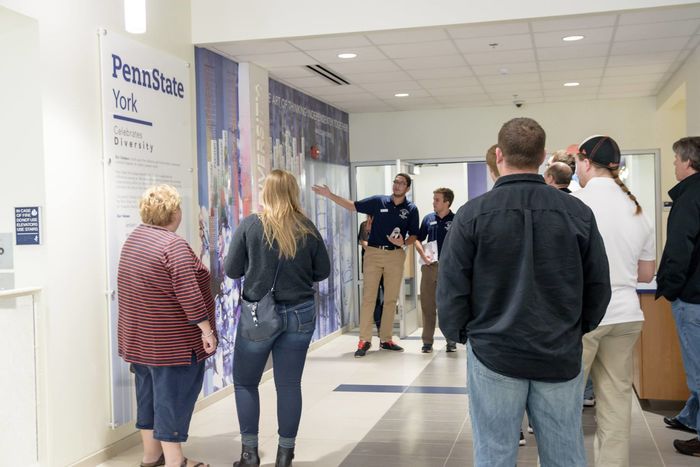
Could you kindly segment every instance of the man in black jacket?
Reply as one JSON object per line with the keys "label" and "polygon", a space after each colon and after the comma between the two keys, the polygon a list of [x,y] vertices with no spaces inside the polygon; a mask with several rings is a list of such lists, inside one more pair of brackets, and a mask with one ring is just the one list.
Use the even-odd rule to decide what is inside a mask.
{"label": "man in black jacket", "polygon": [[500,177],[491,191],[467,203],[457,213],[444,243],[438,282],[438,308],[440,328],[447,339],[467,343],[468,389],[474,444],[474,466],[516,465],[519,430],[526,407],[536,436],[542,466],[583,467],[586,463],[581,425],[582,369],[582,335],[596,328],[603,317],[611,295],[608,260],[592,211],[579,200],[562,192],[551,190],[537,172],[545,157],[545,133],[538,123],[528,118],[516,118],[504,124],[498,135],[497,161]]}
{"label": "man in black jacket", "polygon": [[[675,418],[664,418],[664,422],[671,428],[695,432],[700,424],[700,413],[698,409],[700,386],[700,305],[700,137],[685,137],[673,144],[675,176],[679,183],[668,192],[673,202],[672,208],[668,218],[666,242],[657,276],[657,298],[662,296],[671,302],[678,333],[688,386],[691,394],[684,408]],[[700,456],[700,440],[696,437],[686,441],[674,440],[674,447],[683,454]]]}

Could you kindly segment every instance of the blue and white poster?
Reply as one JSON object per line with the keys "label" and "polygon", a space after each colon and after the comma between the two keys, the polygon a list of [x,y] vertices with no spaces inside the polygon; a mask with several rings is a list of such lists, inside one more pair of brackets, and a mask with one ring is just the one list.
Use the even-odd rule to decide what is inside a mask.
{"label": "blue and white poster", "polygon": [[[134,392],[131,375],[128,367],[117,354],[117,314],[118,306],[116,296],[118,262],[122,244],[134,228],[140,224],[138,204],[143,191],[151,185],[165,183],[173,186],[181,193],[183,218],[190,219],[191,194],[193,190],[193,164],[191,132],[191,106],[194,90],[190,83],[190,63],[109,31],[103,31],[100,37],[101,82],[103,131],[103,151],[108,280],[107,292],[110,315],[110,327],[112,410],[112,425],[116,427],[133,419],[135,409]],[[189,241],[189,222],[183,222],[177,233]]]}
{"label": "blue and white poster", "polygon": [[19,245],[40,245],[41,241],[39,207],[15,207],[15,222],[16,244]]}

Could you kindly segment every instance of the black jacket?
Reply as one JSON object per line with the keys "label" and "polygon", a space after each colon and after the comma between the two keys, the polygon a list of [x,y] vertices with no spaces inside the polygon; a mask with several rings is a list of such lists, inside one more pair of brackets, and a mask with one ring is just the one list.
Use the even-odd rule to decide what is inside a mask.
{"label": "black jacket", "polygon": [[668,192],[673,202],[667,225],[667,238],[657,276],[657,289],[656,298],[663,296],[670,301],[680,299],[685,302],[696,304],[700,304],[700,173],[695,173],[681,181]]}
{"label": "black jacket", "polygon": [[611,294],[608,261],[592,210],[576,198],[546,185],[539,174],[517,174],[500,177],[491,191],[465,204],[457,213],[446,238],[440,260],[437,297],[440,327],[447,339],[465,343],[468,338],[476,357],[488,368],[505,376],[544,381],[567,381],[577,376],[581,367],[582,335],[596,328],[605,313]]}
{"label": "black jacket", "polygon": [[[264,237],[263,226],[257,214],[251,214],[242,220],[234,232],[225,261],[225,272],[228,277],[235,279],[245,276],[243,291],[244,298],[250,301],[258,301],[271,289],[279,260],[279,250],[276,245],[271,249]],[[306,236],[304,241],[298,244],[296,256],[292,259],[287,259],[282,262],[277,279],[274,296],[276,302],[293,305],[307,301],[315,296],[314,282],[325,280],[330,275],[330,264],[327,250],[319,232],[309,219],[307,224],[315,234]]]}

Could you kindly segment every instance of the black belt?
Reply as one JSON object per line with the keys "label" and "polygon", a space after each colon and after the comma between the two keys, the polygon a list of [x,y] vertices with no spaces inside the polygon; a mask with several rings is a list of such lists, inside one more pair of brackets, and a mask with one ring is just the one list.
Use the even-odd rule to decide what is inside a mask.
{"label": "black belt", "polygon": [[402,248],[400,246],[390,245],[380,245],[368,244],[369,247],[375,248],[383,250],[394,250]]}

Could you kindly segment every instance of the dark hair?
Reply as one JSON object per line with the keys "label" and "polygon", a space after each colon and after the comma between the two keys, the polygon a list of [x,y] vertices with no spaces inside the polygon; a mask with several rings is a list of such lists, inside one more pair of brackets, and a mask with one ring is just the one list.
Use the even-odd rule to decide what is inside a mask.
{"label": "dark hair", "polygon": [[696,171],[700,171],[700,137],[695,136],[693,137],[685,137],[680,139],[674,143],[672,148],[675,154],[677,154],[683,162],[690,160],[690,166]]}
{"label": "dark hair", "polygon": [[509,166],[519,169],[537,169],[541,163],[544,152],[546,136],[545,132],[541,126],[534,120],[529,118],[522,117],[512,119],[503,125],[498,134],[498,146],[501,150],[505,160]]}
{"label": "dark hair", "polygon": [[407,184],[407,188],[410,188],[411,186],[412,180],[410,176],[408,174],[404,173],[398,173],[397,172],[396,177],[400,176],[404,178]]}
{"label": "dark hair", "polygon": [[496,149],[498,146],[497,144],[493,144],[487,151],[486,156],[486,164],[493,174],[497,177],[500,175],[498,168],[496,164]]}
{"label": "dark hair", "polygon": [[545,176],[551,176],[557,185],[564,185],[568,186],[571,181],[573,174],[570,168],[566,163],[562,162],[553,162],[546,170],[544,173]]}
{"label": "dark hair", "polygon": [[442,194],[443,198],[444,201],[449,203],[449,206],[451,206],[454,200],[454,193],[451,189],[443,187],[440,187],[433,191],[433,194]]}

